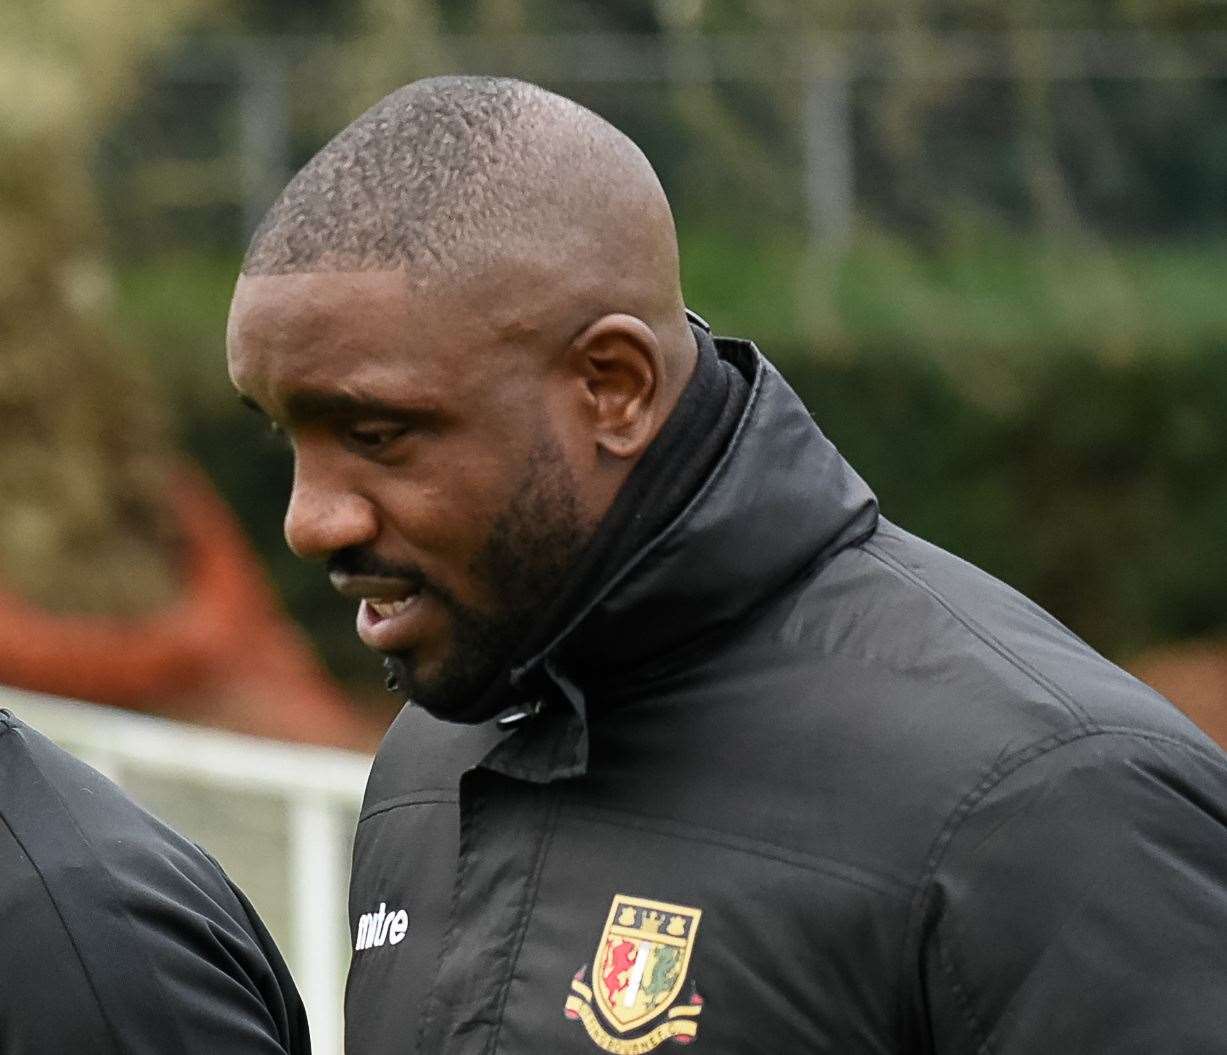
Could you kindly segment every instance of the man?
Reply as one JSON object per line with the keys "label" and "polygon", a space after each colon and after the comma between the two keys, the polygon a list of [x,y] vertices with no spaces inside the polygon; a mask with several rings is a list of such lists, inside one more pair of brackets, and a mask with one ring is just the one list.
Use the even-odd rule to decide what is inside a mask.
{"label": "man", "polygon": [[13,1055],[308,1055],[310,1047],[303,1007],[283,961],[253,909],[212,858],[143,811],[116,786],[5,711],[0,711],[0,1038],[0,1051]]}
{"label": "man", "polygon": [[291,182],[252,241],[231,309],[227,348],[235,386],[293,442],[296,472],[284,530],[297,555],[325,560],[335,587],[358,602],[358,630],[410,700],[387,735],[373,768],[356,842],[350,903],[354,950],[347,995],[348,1044],[353,1053],[640,1053],[691,1041],[712,1052],[1202,1052],[1227,1049],[1227,765],[1218,750],[1174,710],[1005,586],[884,521],[869,490],[822,435],[777,372],[746,342],[715,339],[682,308],[672,217],[649,163],[625,137],[582,107],[526,84],[498,79],[446,77],[397,90],[331,141]]}

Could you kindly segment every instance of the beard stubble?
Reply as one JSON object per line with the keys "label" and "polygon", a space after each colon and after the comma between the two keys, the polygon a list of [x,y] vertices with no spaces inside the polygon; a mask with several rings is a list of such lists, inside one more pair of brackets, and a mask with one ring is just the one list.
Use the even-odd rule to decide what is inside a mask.
{"label": "beard stubble", "polygon": [[468,713],[508,664],[516,658],[517,649],[549,613],[571,570],[597,528],[583,517],[576,482],[559,446],[549,439],[541,441],[528,457],[522,479],[507,504],[492,525],[488,539],[469,567],[473,575],[501,603],[496,613],[481,612],[464,605],[444,591],[425,585],[449,611],[453,632],[448,654],[432,676],[421,675],[412,651],[387,655],[384,662],[397,693],[439,718],[472,721],[490,716]]}

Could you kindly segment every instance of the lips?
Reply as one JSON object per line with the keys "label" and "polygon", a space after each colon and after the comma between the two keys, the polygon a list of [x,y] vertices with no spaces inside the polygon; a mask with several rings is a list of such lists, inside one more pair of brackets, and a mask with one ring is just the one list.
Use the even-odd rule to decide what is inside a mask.
{"label": "lips", "polygon": [[421,580],[390,576],[349,574],[338,569],[329,573],[333,586],[343,595],[359,602],[356,624],[357,633],[364,644],[377,651],[386,652],[400,651],[413,647],[421,633],[424,602]]}
{"label": "lips", "polygon": [[363,643],[374,650],[387,653],[404,651],[415,646],[422,634],[425,602],[423,595],[417,593],[401,599],[376,601],[365,597],[359,605],[356,622],[357,633]]}

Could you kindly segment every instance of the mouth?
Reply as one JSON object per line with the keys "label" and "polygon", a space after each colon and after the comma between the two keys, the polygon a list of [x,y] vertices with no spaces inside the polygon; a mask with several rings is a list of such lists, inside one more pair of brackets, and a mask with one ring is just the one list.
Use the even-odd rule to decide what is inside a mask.
{"label": "mouth", "polygon": [[350,575],[335,571],[330,576],[333,586],[343,595],[359,602],[356,624],[358,636],[368,647],[381,652],[401,651],[411,646],[419,633],[423,598],[422,585],[419,581],[392,577]]}
{"label": "mouth", "polygon": [[394,617],[405,611],[415,602],[417,594],[394,600],[380,600],[372,598],[363,598],[363,602],[370,610],[372,614],[380,620]]}

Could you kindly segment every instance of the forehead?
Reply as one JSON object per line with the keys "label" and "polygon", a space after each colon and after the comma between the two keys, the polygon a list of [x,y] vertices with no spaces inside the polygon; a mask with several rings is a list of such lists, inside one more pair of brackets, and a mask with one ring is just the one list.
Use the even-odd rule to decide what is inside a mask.
{"label": "forehead", "polygon": [[273,412],[295,392],[412,387],[424,396],[453,392],[490,372],[499,337],[480,311],[480,304],[446,291],[415,288],[403,271],[335,272],[241,277],[235,290],[227,331],[227,354],[231,376],[237,387]]}

